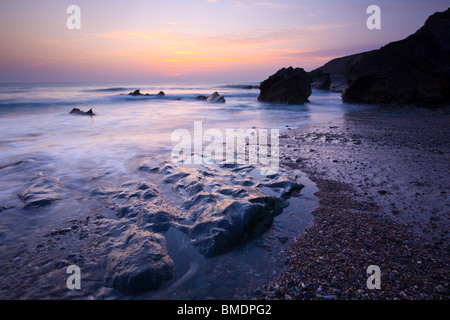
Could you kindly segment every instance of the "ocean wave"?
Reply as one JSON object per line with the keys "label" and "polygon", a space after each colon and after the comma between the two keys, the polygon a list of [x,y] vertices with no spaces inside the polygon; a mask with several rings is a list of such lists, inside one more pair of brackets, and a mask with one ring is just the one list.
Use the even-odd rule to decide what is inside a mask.
{"label": "ocean wave", "polygon": [[82,91],[84,92],[113,92],[128,91],[132,91],[135,89],[123,87],[110,87],[112,88],[108,88],[92,89]]}
{"label": "ocean wave", "polygon": [[232,89],[245,89],[247,87],[252,86],[258,86],[261,84],[257,83],[253,83],[255,84],[236,84],[238,85],[234,84],[224,85],[219,86],[219,88]]}

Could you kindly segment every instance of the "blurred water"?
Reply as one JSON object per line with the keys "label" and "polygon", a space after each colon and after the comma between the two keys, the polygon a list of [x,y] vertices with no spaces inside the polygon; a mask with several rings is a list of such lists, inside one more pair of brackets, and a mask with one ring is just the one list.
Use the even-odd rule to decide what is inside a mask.
{"label": "blurred water", "polygon": [[[227,129],[280,129],[281,132],[307,124],[327,121],[343,115],[350,106],[342,105],[339,94],[313,91],[309,102],[303,105],[282,105],[257,102],[259,89],[241,89],[245,84],[217,84],[213,85],[193,84],[180,85],[110,84],[1,84],[0,89],[0,265],[7,265],[34,237],[53,229],[64,220],[82,218],[95,203],[87,196],[94,187],[116,187],[125,181],[142,179],[136,168],[139,159],[148,158],[168,160],[172,148],[176,143],[171,143],[171,133],[176,129],[186,129],[192,133],[195,121],[203,121],[203,130],[214,128],[223,132]],[[35,209],[31,212],[23,209],[23,203],[18,196],[37,178],[46,177],[58,180],[60,199],[48,207]],[[213,104],[195,99],[199,95],[208,96],[216,91],[225,96],[226,104]],[[91,117],[68,115],[73,107],[86,111],[92,107],[97,116]],[[164,90],[166,97],[134,97],[126,94],[139,88],[142,93],[156,94]]]}
{"label": "blurred water", "polygon": [[[241,89],[245,85],[227,84],[204,85],[200,84],[172,85],[117,84],[1,84],[0,89],[0,207],[19,207],[17,193],[25,188],[30,178],[39,172],[44,172],[59,179],[70,187],[67,191],[67,202],[71,201],[74,192],[84,192],[90,179],[97,176],[108,175],[109,183],[113,185],[120,179],[134,174],[128,163],[137,157],[158,156],[163,158],[168,155],[175,144],[170,141],[171,133],[176,129],[181,128],[193,131],[194,121],[203,120],[203,130],[214,128],[221,130],[258,128],[287,130],[287,126],[294,128],[314,122],[322,122],[342,115],[347,107],[342,104],[338,94],[326,92],[314,91],[308,104],[291,106],[257,102],[259,89]],[[216,91],[225,96],[226,104],[213,104],[194,99],[199,95],[209,95]],[[166,97],[135,97],[126,95],[136,89],[140,89],[142,93],[154,94],[164,90]],[[86,111],[92,107],[97,116],[91,117],[68,115],[73,107]],[[9,214],[0,214],[0,223]],[[14,166],[18,161],[23,163]],[[1,224],[4,230],[6,224]]]}

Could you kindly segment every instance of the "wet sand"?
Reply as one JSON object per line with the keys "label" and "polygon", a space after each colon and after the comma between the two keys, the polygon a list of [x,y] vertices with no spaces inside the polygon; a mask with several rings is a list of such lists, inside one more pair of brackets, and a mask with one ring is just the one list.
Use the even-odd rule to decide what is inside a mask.
{"label": "wet sand", "polygon": [[[286,267],[276,280],[261,288],[260,299],[449,299],[448,237],[450,204],[448,196],[450,164],[450,115],[443,111],[420,110],[415,108],[399,109],[378,108],[361,113],[350,112],[340,119],[321,124],[306,126],[282,136],[280,140],[280,153],[282,165],[304,171],[318,186],[319,207],[313,213],[314,221],[304,234],[290,244]],[[381,271],[381,290],[368,290],[366,270],[370,265],[378,265]]]}

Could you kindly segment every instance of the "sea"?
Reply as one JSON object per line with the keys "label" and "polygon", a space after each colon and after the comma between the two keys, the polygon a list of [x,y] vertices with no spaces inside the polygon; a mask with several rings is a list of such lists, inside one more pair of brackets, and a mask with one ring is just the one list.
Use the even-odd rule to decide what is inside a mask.
{"label": "sea", "polygon": [[[224,133],[228,129],[278,129],[281,134],[302,126],[330,121],[343,116],[347,112],[361,107],[343,104],[338,93],[313,90],[308,102],[302,105],[287,105],[258,102],[259,88],[243,89],[259,83],[176,84],[84,83],[64,84],[0,84],[0,269],[3,273],[16,261],[20,260],[46,234],[62,225],[64,221],[85,218],[94,200],[86,200],[90,190],[100,187],[116,187],[127,181],[142,178],[136,168],[138,161],[147,158],[169,161],[171,152],[175,144],[170,137],[175,130],[183,129],[193,133],[195,121],[202,121],[203,129],[216,129]],[[255,288],[249,288],[242,279],[255,278],[266,281],[280,272],[283,264],[281,260],[269,270],[260,251],[254,256],[236,250],[234,261],[242,261],[247,269],[234,265],[233,277],[237,280],[224,288],[220,287],[222,275],[213,280],[202,278],[197,279],[198,288],[184,290],[178,286],[176,296],[165,293],[148,295],[144,298],[236,298],[236,287],[240,286],[253,292],[259,283],[255,282]],[[40,175],[58,181],[59,195],[58,201],[40,210],[24,209],[23,199],[18,196]],[[293,238],[303,231],[312,220],[308,215],[317,203],[313,195],[316,190],[313,183],[304,178],[306,200],[298,202],[290,209],[303,208],[302,224],[294,231],[290,221],[282,217],[279,223],[290,227],[288,237]],[[195,99],[200,95],[208,96],[216,91],[225,97],[226,103],[211,103]],[[82,116],[69,114],[74,107],[84,111],[93,110],[96,116]],[[216,281],[209,286],[218,289],[214,292],[204,292],[205,281]],[[151,96],[129,96],[136,89]],[[0,279],[0,289],[12,285]],[[233,269],[221,270],[218,274],[229,273]],[[224,263],[222,259],[210,260],[215,263]],[[155,95],[161,91],[165,92],[164,96]],[[204,270],[212,270],[210,265]]]}

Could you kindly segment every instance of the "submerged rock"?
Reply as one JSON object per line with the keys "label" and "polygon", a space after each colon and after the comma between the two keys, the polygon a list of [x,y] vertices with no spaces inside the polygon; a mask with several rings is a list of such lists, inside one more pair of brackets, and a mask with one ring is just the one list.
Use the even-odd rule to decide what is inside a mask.
{"label": "submerged rock", "polygon": [[113,250],[108,257],[107,267],[105,277],[105,282],[106,286],[114,288],[125,294],[138,294],[158,289],[163,284],[174,276],[174,263],[167,253],[165,241],[164,237],[159,235],[144,231],[130,230],[121,237],[122,245]]}
{"label": "submerged rock", "polygon": [[24,208],[31,208],[42,207],[50,205],[55,201],[60,199],[60,195],[59,180],[52,178],[46,176],[40,173],[38,176],[32,179],[32,185],[26,189],[22,192],[18,194],[19,199],[23,201],[25,205]]}
{"label": "submerged rock", "polygon": [[92,109],[92,108],[89,110],[85,112],[84,112],[77,108],[73,108],[70,113],[70,114],[79,115],[94,116],[95,114]]}
{"label": "submerged rock", "polygon": [[257,101],[290,104],[301,104],[309,100],[308,98],[311,94],[311,78],[303,69],[290,67],[288,68],[283,68],[266,80],[261,83],[260,88],[261,92]]}

